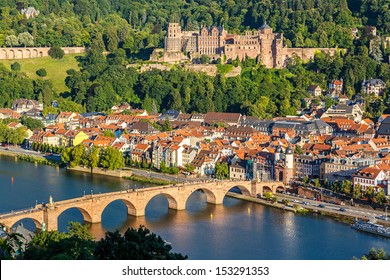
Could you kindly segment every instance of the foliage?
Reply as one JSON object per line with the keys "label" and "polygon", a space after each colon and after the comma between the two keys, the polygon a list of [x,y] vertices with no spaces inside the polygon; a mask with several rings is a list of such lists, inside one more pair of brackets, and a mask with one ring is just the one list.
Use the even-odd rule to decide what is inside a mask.
{"label": "foliage", "polygon": [[16,62],[15,62],[11,64],[11,70],[15,71],[19,71],[21,70],[21,66],[20,63]]}
{"label": "foliage", "polygon": [[185,167],[186,171],[190,173],[194,172],[195,168],[194,166],[190,164],[186,164]]}
{"label": "foliage", "polygon": [[115,133],[109,130],[104,130],[103,133],[104,136],[112,137],[116,138],[116,137]]}
{"label": "foliage", "polygon": [[229,167],[227,163],[226,162],[220,163],[219,162],[215,164],[215,174],[216,178],[220,179],[224,179],[229,178]]}
{"label": "foliage", "polygon": [[361,258],[361,260],[390,260],[390,256],[382,247],[381,249],[371,248],[368,254],[364,254]]}
{"label": "foliage", "polygon": [[83,260],[94,259],[93,253],[96,245],[94,238],[88,230],[87,225],[81,225],[78,223],[70,222],[67,233],[62,233],[55,231],[49,231],[51,232],[44,231],[34,236],[33,241],[28,246],[21,258],[29,260]]}
{"label": "foliage", "polygon": [[0,122],[0,143],[6,143],[11,144],[18,145],[22,144],[27,137],[27,133],[25,129],[25,127],[19,127],[15,129],[7,127],[8,126]]}
{"label": "foliage", "polygon": [[36,73],[39,77],[46,77],[47,75],[47,71],[43,68],[41,68],[37,70]]}
{"label": "foliage", "polygon": [[100,165],[104,168],[108,168],[106,169],[113,170],[118,169],[124,167],[124,159],[122,153],[118,150],[111,147],[107,147],[107,148],[101,150],[100,157]]}
{"label": "foliage", "polygon": [[106,233],[105,237],[98,242],[94,253],[97,259],[104,260],[180,260],[187,259],[187,257],[177,253],[170,252],[172,247],[159,236],[153,233],[148,229],[142,226],[137,229],[129,228],[122,236],[118,231]]}
{"label": "foliage", "polygon": [[24,116],[23,116],[20,121],[22,125],[26,126],[28,128],[33,131],[33,130],[38,129],[43,129],[44,127],[44,126],[41,120],[36,119]]}
{"label": "foliage", "polygon": [[54,59],[61,59],[63,58],[65,54],[63,50],[62,51],[61,47],[57,46],[52,46],[49,50],[48,52],[49,56],[53,58]]}
{"label": "foliage", "polygon": [[146,183],[148,183],[158,185],[169,185],[175,183],[173,182],[172,182],[160,179],[145,177],[143,176],[133,175],[129,177],[124,177],[124,178],[139,182]]}
{"label": "foliage", "polygon": [[91,147],[85,151],[84,158],[84,164],[91,169],[91,173],[93,172],[93,168],[99,167],[98,166],[100,158],[99,157],[100,153],[100,149],[94,146],[93,146]]}

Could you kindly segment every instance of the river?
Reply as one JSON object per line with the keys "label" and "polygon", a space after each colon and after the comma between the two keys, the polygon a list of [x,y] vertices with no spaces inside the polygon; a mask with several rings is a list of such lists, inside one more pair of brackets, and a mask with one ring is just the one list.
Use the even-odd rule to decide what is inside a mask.
{"label": "river", "polygon": [[[126,207],[120,200],[110,204],[103,213],[102,223],[92,225],[90,229],[94,236],[101,239],[106,231],[118,230],[122,233],[129,227],[144,225],[164,239],[172,243],[173,251],[188,255],[189,259],[259,259],[282,260],[348,260],[354,256],[359,257],[373,247],[383,248],[390,253],[390,244],[389,239],[351,229],[349,225],[338,222],[330,218],[311,214],[301,215],[227,197],[222,205],[207,204],[203,192],[194,192],[188,200],[186,210],[178,211],[168,209],[168,203],[165,197],[157,196],[151,200],[146,209],[146,215],[142,217],[128,216]],[[126,187],[141,186],[148,187],[148,185],[123,179],[106,177],[68,171],[48,166],[36,165],[6,157],[0,157],[0,213],[33,207],[35,203],[48,202],[51,195],[54,201],[72,198],[91,193],[101,193],[128,189]],[[64,212],[59,219],[59,229],[64,232],[69,221],[82,221],[81,213],[74,208]],[[27,220],[22,222],[28,227],[32,227],[32,222]]]}

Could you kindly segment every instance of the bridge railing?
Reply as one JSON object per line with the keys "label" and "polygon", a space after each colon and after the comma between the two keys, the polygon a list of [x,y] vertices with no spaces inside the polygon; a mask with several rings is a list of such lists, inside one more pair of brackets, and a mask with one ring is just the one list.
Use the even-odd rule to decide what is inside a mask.
{"label": "bridge railing", "polygon": [[32,213],[42,211],[42,206],[43,205],[39,204],[35,207],[26,208],[22,209],[19,209],[16,211],[11,210],[10,212],[1,213],[0,215],[0,219],[4,219],[10,217],[23,214]]}

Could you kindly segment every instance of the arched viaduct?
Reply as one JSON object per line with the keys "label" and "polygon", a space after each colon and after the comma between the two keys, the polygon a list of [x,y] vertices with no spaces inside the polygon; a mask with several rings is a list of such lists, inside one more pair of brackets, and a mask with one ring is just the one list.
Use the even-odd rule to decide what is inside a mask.
{"label": "arched viaduct", "polygon": [[[4,60],[7,59],[11,60],[16,59],[22,59],[33,58],[44,57],[49,56],[48,52],[50,48],[48,47],[20,47],[16,48],[0,48],[0,60]],[[63,47],[62,50],[63,48],[65,54],[73,54],[82,53],[86,51],[87,50],[83,47]]]}
{"label": "arched viaduct", "polygon": [[81,213],[85,222],[93,223],[97,223],[101,222],[102,213],[108,205],[114,201],[121,200],[126,204],[129,215],[138,216],[143,216],[147,205],[151,199],[158,195],[164,195],[168,201],[169,209],[182,210],[186,209],[186,203],[191,194],[198,190],[202,190],[205,194],[208,203],[217,204],[222,204],[225,196],[231,189],[235,187],[239,188],[243,195],[254,197],[265,192],[270,191],[274,193],[278,190],[286,190],[282,182],[266,182],[244,181],[214,181],[206,183],[184,184],[154,187],[142,189],[134,189],[126,191],[113,192],[101,194],[87,195],[77,198],[62,201],[58,201],[51,204],[43,205],[38,205],[33,209],[13,212],[0,215],[0,223],[9,228],[10,228],[22,219],[32,219],[38,229],[42,227],[42,221],[45,222],[47,230],[58,230],[58,217],[65,211],[72,208],[77,208]]}

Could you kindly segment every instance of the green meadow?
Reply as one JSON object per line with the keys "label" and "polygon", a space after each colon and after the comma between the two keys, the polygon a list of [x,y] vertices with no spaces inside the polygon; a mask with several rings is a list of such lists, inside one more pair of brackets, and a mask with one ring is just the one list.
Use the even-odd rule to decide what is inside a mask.
{"label": "green meadow", "polygon": [[63,92],[68,90],[65,84],[65,79],[67,75],[66,70],[72,69],[79,70],[78,61],[77,63],[76,57],[83,54],[70,54],[64,56],[63,59],[57,60],[50,57],[32,58],[28,59],[8,60],[2,60],[0,63],[4,64],[10,71],[11,64],[17,61],[21,66],[21,71],[27,74],[29,78],[35,79],[39,78],[36,72],[38,69],[43,68],[47,71],[47,76],[42,79],[47,79],[52,81],[54,89],[58,92]]}

